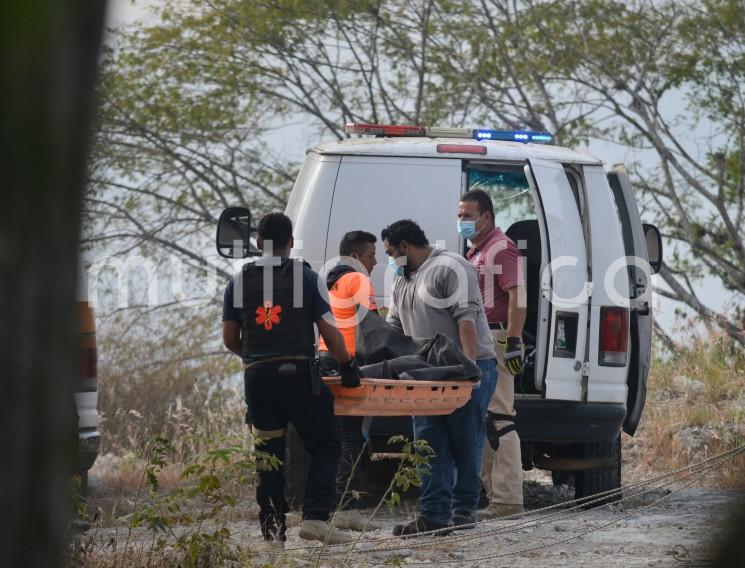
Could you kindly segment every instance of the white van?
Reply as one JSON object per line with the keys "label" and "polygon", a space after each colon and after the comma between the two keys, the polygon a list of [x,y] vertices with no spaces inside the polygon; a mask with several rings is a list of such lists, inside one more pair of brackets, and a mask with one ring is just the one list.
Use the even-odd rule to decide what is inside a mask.
{"label": "white van", "polygon": [[[532,346],[527,372],[516,378],[517,427],[523,446],[523,467],[552,470],[561,482],[572,476],[578,498],[620,486],[620,430],[634,434],[644,407],[651,344],[650,275],[661,263],[661,240],[655,227],[642,225],[627,173],[621,166],[606,173],[600,160],[586,153],[548,144],[552,137],[546,133],[347,124],[347,132],[363,137],[319,145],[308,151],[285,212],[293,221],[297,253],[317,270],[337,255],[339,240],[349,230],[365,230],[379,236],[382,227],[405,217],[419,222],[429,240],[453,251],[465,252],[467,244],[457,235],[456,213],[460,195],[469,189],[484,189],[493,199],[496,222],[518,245],[524,256],[528,294],[525,343]],[[409,422],[375,418],[370,428],[371,447],[380,452],[389,435],[411,429]],[[379,307],[384,305],[392,278],[380,240],[377,253],[379,262],[372,274]]]}

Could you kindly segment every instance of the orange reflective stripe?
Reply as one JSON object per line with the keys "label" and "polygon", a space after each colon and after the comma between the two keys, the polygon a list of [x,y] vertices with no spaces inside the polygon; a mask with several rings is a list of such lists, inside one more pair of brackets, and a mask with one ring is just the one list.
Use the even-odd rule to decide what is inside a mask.
{"label": "orange reflective stripe", "polygon": [[[332,313],[336,321],[336,326],[344,338],[346,349],[350,354],[355,355],[357,318],[357,306],[361,305],[368,309],[376,310],[374,291],[371,280],[366,275],[356,272],[349,272],[340,277],[329,292],[329,298]],[[321,338],[319,345],[319,349],[328,351],[325,341]]]}

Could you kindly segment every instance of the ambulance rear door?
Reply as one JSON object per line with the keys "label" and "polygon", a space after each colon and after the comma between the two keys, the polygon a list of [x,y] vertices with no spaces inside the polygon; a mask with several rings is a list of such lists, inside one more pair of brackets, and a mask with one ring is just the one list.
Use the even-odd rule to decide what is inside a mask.
{"label": "ambulance rear door", "polygon": [[546,399],[583,401],[583,376],[588,316],[588,265],[583,228],[578,199],[570,184],[563,165],[559,163],[540,159],[530,159],[525,171],[538,202],[536,207],[541,213],[542,241],[545,247],[542,257],[541,276],[541,299],[536,376],[537,383],[541,381]]}

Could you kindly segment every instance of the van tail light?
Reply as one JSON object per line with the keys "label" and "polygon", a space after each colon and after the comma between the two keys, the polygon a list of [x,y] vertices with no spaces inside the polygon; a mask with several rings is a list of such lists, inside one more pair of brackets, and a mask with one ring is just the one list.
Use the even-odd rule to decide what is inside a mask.
{"label": "van tail light", "polygon": [[81,346],[80,351],[80,378],[97,378],[97,351],[95,346]]}
{"label": "van tail light", "polygon": [[97,345],[96,341],[94,311],[88,302],[82,301],[77,303],[77,310],[80,339],[79,350],[80,379],[95,379],[97,376]]}
{"label": "van tail light", "polygon": [[625,366],[627,361],[627,357],[629,333],[629,313],[628,309],[615,307],[601,307],[600,314],[599,355],[599,364],[609,366]]}

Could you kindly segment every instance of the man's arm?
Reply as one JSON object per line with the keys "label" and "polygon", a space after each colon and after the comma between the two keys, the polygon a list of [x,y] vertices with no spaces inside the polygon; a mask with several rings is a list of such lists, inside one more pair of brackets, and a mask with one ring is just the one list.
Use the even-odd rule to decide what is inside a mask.
{"label": "man's arm", "polygon": [[464,319],[458,322],[458,328],[461,347],[466,356],[475,362],[477,353],[477,340],[476,327],[474,321]]}
{"label": "man's arm", "polygon": [[226,348],[237,355],[241,357],[240,334],[240,326],[239,322],[233,321],[223,321],[223,341]]}
{"label": "man's arm", "polygon": [[523,285],[516,285],[507,290],[509,298],[508,305],[507,336],[521,338],[526,318],[526,287]]}
{"label": "man's arm", "polygon": [[234,299],[234,279],[231,279],[227,285],[224,294],[222,319],[223,321],[223,341],[226,348],[237,355],[241,357],[240,330],[240,310],[235,306]]}
{"label": "man's arm", "polygon": [[350,357],[346,349],[343,337],[336,327],[323,319],[316,321],[321,336],[322,336],[327,347],[332,356],[337,360],[340,365],[349,361]]}
{"label": "man's arm", "polygon": [[397,312],[396,305],[395,285],[392,285],[391,290],[391,294],[389,300],[389,304],[385,319],[386,323],[392,326],[398,331],[403,334],[404,333],[400,318]]}
{"label": "man's arm", "polygon": [[444,283],[446,297],[455,297],[459,299],[449,309],[458,325],[459,337],[462,351],[472,360],[476,361],[477,355],[478,341],[475,321],[479,313],[484,311],[477,270],[463,261],[462,267],[467,277],[467,285],[465,289],[460,288],[461,282],[459,276],[454,270],[448,270],[443,272],[445,278]]}

